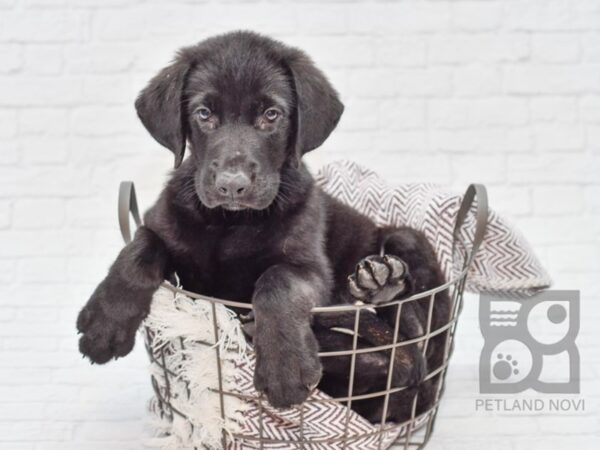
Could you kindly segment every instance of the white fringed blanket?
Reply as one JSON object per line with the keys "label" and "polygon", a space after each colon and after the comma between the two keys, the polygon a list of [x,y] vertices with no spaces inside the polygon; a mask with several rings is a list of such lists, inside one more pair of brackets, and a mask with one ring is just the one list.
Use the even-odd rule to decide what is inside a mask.
{"label": "white fringed blanket", "polygon": [[[227,418],[221,418],[217,356],[217,348],[220,355],[222,370],[223,390],[234,391],[238,388],[240,372],[237,367],[249,361],[245,338],[242,333],[240,324],[234,313],[221,305],[216,305],[215,310],[220,339],[215,339],[212,304],[205,301],[195,301],[182,295],[176,295],[166,287],[161,287],[154,295],[150,313],[141,328],[146,344],[151,346],[153,358],[150,365],[153,387],[159,393],[150,400],[149,408],[153,415],[153,421],[156,437],[147,441],[148,446],[171,450],[190,449],[203,445],[212,449],[221,448],[222,429],[231,434],[241,431],[251,405],[232,396],[224,397]],[[161,400],[168,397],[168,405]]]}

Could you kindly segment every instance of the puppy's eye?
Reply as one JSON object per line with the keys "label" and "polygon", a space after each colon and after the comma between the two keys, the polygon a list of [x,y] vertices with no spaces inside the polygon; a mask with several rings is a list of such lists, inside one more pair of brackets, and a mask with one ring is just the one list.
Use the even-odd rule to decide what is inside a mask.
{"label": "puppy's eye", "polygon": [[209,108],[205,107],[201,107],[196,110],[196,115],[202,120],[207,120],[211,117],[212,113]]}
{"label": "puppy's eye", "polygon": [[265,111],[263,115],[268,121],[273,122],[280,116],[280,111],[275,108],[270,108]]}

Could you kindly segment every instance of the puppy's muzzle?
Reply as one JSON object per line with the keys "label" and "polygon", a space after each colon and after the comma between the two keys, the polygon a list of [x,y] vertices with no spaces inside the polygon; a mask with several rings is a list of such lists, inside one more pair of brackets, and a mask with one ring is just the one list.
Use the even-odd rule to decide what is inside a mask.
{"label": "puppy's muzzle", "polygon": [[215,186],[216,190],[223,199],[232,200],[241,199],[244,195],[248,194],[252,186],[252,182],[249,176],[241,171],[229,172],[231,171],[224,171],[217,174],[215,181]]}

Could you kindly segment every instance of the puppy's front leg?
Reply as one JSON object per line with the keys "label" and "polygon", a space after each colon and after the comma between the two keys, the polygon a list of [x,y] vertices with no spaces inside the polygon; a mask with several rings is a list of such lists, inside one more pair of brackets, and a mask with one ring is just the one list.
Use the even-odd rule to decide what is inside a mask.
{"label": "puppy's front leg", "polygon": [[154,232],[143,226],[137,230],[134,240],[123,248],[106,277],[98,286],[80,313],[77,320],[77,329],[83,334],[79,342],[79,348],[82,354],[95,363],[103,364],[116,357],[124,356],[130,352],[134,344],[136,332],[141,322],[148,314],[152,296],[165,277],[167,264],[167,251],[163,242]]}
{"label": "puppy's front leg", "polygon": [[328,295],[327,284],[318,273],[312,270],[285,264],[280,264],[271,267],[257,280],[253,300],[256,328],[254,340],[256,355],[256,367],[254,381],[257,390],[265,393],[271,405],[282,408],[301,403],[307,398],[311,390],[318,382],[321,376],[321,367],[318,357],[318,344],[310,325],[311,319],[311,308],[322,301]]}

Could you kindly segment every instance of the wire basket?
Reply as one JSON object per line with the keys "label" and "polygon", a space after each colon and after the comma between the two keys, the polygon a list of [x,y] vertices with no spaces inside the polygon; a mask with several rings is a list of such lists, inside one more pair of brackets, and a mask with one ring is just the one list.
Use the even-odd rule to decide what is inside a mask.
{"label": "wire basket", "polygon": [[[300,435],[295,440],[281,439],[266,436],[263,424],[268,411],[265,399],[259,395],[249,398],[224,387],[220,349],[215,343],[220,340],[220,330],[217,324],[217,311],[221,306],[249,312],[253,305],[209,297],[175,287],[166,282],[162,285],[175,293],[182,294],[199,302],[206,302],[207,310],[211,312],[214,342],[200,343],[214,348],[217,380],[215,391],[218,395],[218,409],[224,422],[227,416],[227,397],[235,397],[241,400],[254,402],[259,408],[257,429],[249,433],[222,433],[220,444],[225,449],[237,449],[235,442],[251,443],[251,448],[306,449],[362,449],[368,447],[355,444],[369,438],[370,447],[378,450],[386,448],[392,444],[404,449],[423,449],[431,437],[444,387],[445,378],[452,353],[458,317],[462,308],[463,294],[469,268],[483,239],[488,219],[487,194],[484,185],[471,184],[467,189],[457,214],[454,228],[452,249],[455,268],[454,278],[435,288],[398,300],[379,305],[361,304],[328,306],[312,308],[313,314],[349,312],[354,314],[354,328],[352,332],[352,348],[335,351],[319,352],[319,358],[350,357],[350,365],[346,395],[330,398],[310,396],[299,408]],[[387,412],[391,396],[401,393],[408,386],[392,386],[392,373],[394,369],[394,355],[398,348],[409,345],[418,345],[425,357],[431,340],[442,342],[443,350],[441,359],[435,367],[429,367],[422,383],[430,383],[434,388],[425,406],[420,398],[421,391],[417,391],[411,401],[409,417],[401,423],[386,423]],[[178,339],[177,345],[155,346],[153,332],[147,328],[142,330],[146,343],[146,348],[152,363],[162,371],[160,384],[154,375],[151,379],[156,398],[155,404],[162,419],[188,421],[193,429],[193,425],[184,412],[173,405],[171,387],[175,383],[183,381],[165,363],[171,353],[185,350],[184,338]],[[302,435],[305,412],[310,403],[340,401],[347,407],[343,432],[336,436],[318,440]],[[393,342],[389,345],[363,348],[358,348],[358,340],[361,312],[367,308],[374,309],[396,307]],[[390,355],[385,389],[365,394],[354,393],[355,365],[358,354],[387,351]],[[358,435],[349,431],[350,413],[353,403],[374,398],[382,398],[383,405],[381,421]],[[402,308],[410,302],[428,302],[426,327],[421,337],[405,340],[398,340]],[[131,241],[130,215],[139,227],[141,223],[133,182],[122,182],[119,194],[119,220],[123,237],[127,244]],[[436,299],[445,292],[450,300],[450,312],[446,322],[433,326],[433,315]],[[470,245],[460,237],[460,231],[469,212],[475,213],[475,231]],[[192,388],[186,383],[185,388],[188,398]]]}

